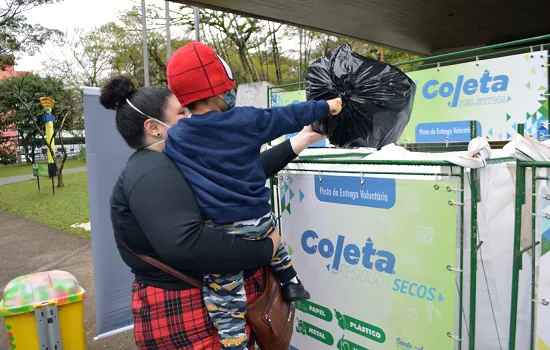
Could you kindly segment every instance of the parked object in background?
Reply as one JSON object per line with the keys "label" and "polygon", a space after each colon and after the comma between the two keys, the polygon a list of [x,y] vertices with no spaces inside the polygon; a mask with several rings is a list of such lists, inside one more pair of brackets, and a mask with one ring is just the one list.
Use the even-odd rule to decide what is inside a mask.
{"label": "parked object in background", "polygon": [[83,301],[85,297],[85,291],[79,284],[75,277],[66,271],[47,271],[18,277],[6,285],[0,305],[0,316],[3,316],[9,339],[9,345],[11,349],[59,349],[82,350],[86,349]]}

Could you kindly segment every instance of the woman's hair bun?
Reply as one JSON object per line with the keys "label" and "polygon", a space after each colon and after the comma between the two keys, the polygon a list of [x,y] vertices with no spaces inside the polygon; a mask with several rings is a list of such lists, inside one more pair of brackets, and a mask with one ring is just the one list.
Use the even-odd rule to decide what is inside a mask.
{"label": "woman's hair bun", "polygon": [[121,75],[110,80],[101,90],[100,98],[100,102],[105,108],[110,109],[116,109],[130,97],[132,93],[136,90],[135,86],[133,82],[129,77]]}

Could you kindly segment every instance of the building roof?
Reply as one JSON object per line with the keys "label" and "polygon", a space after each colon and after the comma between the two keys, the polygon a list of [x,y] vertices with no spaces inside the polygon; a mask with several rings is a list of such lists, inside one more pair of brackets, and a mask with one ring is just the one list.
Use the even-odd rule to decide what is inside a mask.
{"label": "building roof", "polygon": [[3,68],[5,69],[0,69],[0,81],[4,79],[13,77],[24,74],[32,74],[31,72],[21,71],[15,71],[15,67],[13,66],[7,66]]}
{"label": "building roof", "polygon": [[300,26],[325,32],[349,36],[385,46],[425,55],[432,55],[452,51],[483,46],[543,35],[550,34],[550,21],[548,17],[550,10],[550,0],[509,0],[505,1],[487,0],[294,0],[171,0],[171,1],[231,12]]}

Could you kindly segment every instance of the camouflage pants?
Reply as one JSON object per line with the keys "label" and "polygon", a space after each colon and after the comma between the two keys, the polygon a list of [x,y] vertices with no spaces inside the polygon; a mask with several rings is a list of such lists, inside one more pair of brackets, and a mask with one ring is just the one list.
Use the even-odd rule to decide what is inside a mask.
{"label": "camouflage pants", "polygon": [[[203,290],[204,300],[212,322],[217,329],[222,349],[227,350],[246,350],[247,338],[245,327],[246,298],[244,286],[243,271],[232,274],[209,274],[204,276],[204,283]],[[258,240],[267,238],[276,227],[276,217],[270,213],[262,218],[244,221],[228,225],[215,225],[211,223],[209,225],[226,233],[237,235],[245,239]],[[290,257],[285,247],[281,243],[270,265],[280,281],[285,282],[296,276]]]}

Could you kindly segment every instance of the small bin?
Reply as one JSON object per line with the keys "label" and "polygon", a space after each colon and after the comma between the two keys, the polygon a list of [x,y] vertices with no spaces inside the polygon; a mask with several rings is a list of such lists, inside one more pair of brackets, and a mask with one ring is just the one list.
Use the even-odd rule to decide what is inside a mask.
{"label": "small bin", "polygon": [[[49,271],[22,276],[13,280],[5,287],[3,297],[0,303],[0,316],[3,316],[8,337],[10,349],[23,350],[55,349],[76,350],[86,350],[83,300],[85,296],[85,291],[79,284],[75,277],[68,272],[60,271]],[[0,343],[0,348],[4,347]]]}

